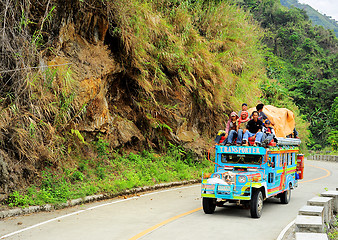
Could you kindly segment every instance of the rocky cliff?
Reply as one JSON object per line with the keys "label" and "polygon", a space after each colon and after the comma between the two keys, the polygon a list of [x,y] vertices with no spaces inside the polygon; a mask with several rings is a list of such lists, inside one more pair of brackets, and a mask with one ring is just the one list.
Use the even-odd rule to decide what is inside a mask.
{"label": "rocky cliff", "polygon": [[228,114],[232,109],[237,110],[243,101],[255,106],[261,95],[258,84],[266,77],[260,47],[261,31],[243,11],[226,3],[193,3],[189,1],[177,1],[161,0],[155,1],[121,0],[111,1],[77,0],[9,1],[1,0],[0,58],[1,82],[1,112],[0,129],[1,133],[0,192],[7,193],[39,179],[40,171],[47,167],[56,168],[72,158],[72,154],[94,154],[90,142],[99,136],[106,138],[112,148],[127,151],[136,151],[147,148],[163,151],[168,141],[195,152],[197,157],[202,157],[217,130],[223,128]]}

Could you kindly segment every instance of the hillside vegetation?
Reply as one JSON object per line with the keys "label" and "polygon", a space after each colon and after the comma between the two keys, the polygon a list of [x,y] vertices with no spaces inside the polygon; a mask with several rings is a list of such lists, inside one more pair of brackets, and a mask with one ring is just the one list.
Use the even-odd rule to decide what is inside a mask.
{"label": "hillside vegetation", "polygon": [[[206,149],[210,146],[217,130],[224,128],[230,111],[239,109],[243,101],[254,107],[262,97],[261,83],[269,83],[266,73],[263,47],[261,40],[263,33],[258,24],[253,21],[249,14],[226,1],[215,2],[162,0],[152,1],[129,0],[103,1],[59,1],[55,0],[35,1],[10,1],[0,0],[0,26],[1,112],[0,127],[1,131],[0,186],[1,197],[6,199],[12,206],[65,201],[70,198],[103,192],[108,194],[139,186],[156,184],[160,182],[196,178],[207,165],[203,160]],[[306,134],[306,124],[300,122],[302,135]],[[290,107],[297,112],[297,108],[289,101]]]}
{"label": "hillside vegetation", "polygon": [[310,123],[309,129],[311,132],[310,140],[307,145],[313,149],[321,149],[329,145],[329,150],[337,149],[338,132],[337,126],[338,80],[338,40],[332,32],[321,27],[312,25],[304,11],[296,8],[288,9],[282,6],[278,0],[236,0],[235,2],[252,13],[252,17],[257,20],[266,31],[263,41],[267,47],[266,64],[268,77],[277,80],[276,84],[267,83],[261,87],[264,92],[267,99],[274,98],[279,93],[290,96],[299,108],[300,112],[305,120]]}
{"label": "hillside vegetation", "polygon": [[312,22],[313,25],[323,26],[325,29],[329,29],[334,31],[334,32],[337,38],[338,36],[338,21],[329,16],[324,15],[320,13],[307,4],[303,4],[298,2],[298,0],[280,0],[281,4],[289,8],[295,7],[304,10]]}
{"label": "hillside vegetation", "polygon": [[[0,1],[0,82],[1,137],[0,152],[0,197],[12,206],[62,202],[68,199],[98,193],[114,194],[130,188],[170,181],[198,178],[203,170],[208,171],[210,164],[204,160],[206,150],[212,145],[214,136],[217,130],[224,128],[230,112],[239,110],[242,102],[247,102],[251,108],[260,102],[288,108],[296,113],[297,128],[304,143],[313,148],[321,148],[329,143],[335,148],[338,136],[337,121],[338,117],[337,78],[337,40],[331,32],[320,27],[313,27],[304,11],[294,8],[289,10],[281,6],[278,0],[179,1],[173,0],[118,0],[114,1],[84,0]],[[306,130],[310,121],[311,136]]]}

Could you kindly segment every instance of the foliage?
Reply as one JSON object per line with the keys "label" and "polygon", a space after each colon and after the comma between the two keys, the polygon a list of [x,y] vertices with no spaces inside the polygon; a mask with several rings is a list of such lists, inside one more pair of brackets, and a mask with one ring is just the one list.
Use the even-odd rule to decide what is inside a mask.
{"label": "foliage", "polygon": [[257,20],[266,31],[264,41],[267,45],[266,52],[266,58],[267,72],[269,77],[278,80],[273,84],[277,86],[277,91],[271,88],[267,89],[263,84],[263,90],[268,97],[277,94],[277,98],[282,98],[282,96],[290,96],[298,107],[303,118],[310,123],[311,139],[309,142],[309,147],[319,144],[322,148],[326,142],[329,132],[336,128],[336,119],[331,113],[334,101],[337,95],[338,73],[337,64],[338,58],[338,39],[329,31],[317,26],[312,26],[305,11],[295,8],[287,9],[281,6],[279,0],[238,0],[237,3],[251,12],[253,17]]}
{"label": "foliage", "polygon": [[[122,70],[121,74],[130,93],[129,99],[133,110],[144,117],[151,116],[143,130],[148,135],[148,125],[154,129],[153,135],[176,132],[176,127],[171,123],[177,120],[177,111],[184,112],[184,116],[178,116],[190,122],[203,118],[204,122],[198,123],[201,132],[209,134],[223,122],[223,115],[240,106],[243,101],[256,105],[262,93],[258,84],[266,78],[260,44],[262,33],[260,29],[244,11],[226,1],[211,2],[186,0],[182,1],[170,0],[143,1],[139,0],[95,1],[10,1],[0,0],[0,81],[1,85],[0,94],[0,131],[1,148],[11,158],[40,171],[47,165],[57,165],[81,144],[86,145],[85,137],[78,127],[85,112],[86,105],[79,106],[79,82],[84,79],[78,79],[81,66],[76,59],[80,56],[75,56],[64,50],[61,23],[70,18],[78,34],[83,31],[81,21],[87,12],[92,11],[88,15],[102,19],[110,26],[106,38],[117,39],[118,44],[111,46],[112,56]],[[57,61],[57,56],[72,55],[72,65]],[[81,36],[83,42],[90,43],[92,31]],[[99,143],[95,146],[104,154],[104,142]],[[209,116],[213,116],[213,122],[209,121]],[[68,11],[74,7],[77,11]],[[186,104],[181,108],[176,106]],[[246,93],[249,88],[251,94]]]}
{"label": "foliage", "polygon": [[78,137],[78,138],[82,143],[87,144],[84,139],[84,138],[80,132],[81,131],[77,130],[71,129],[71,133]]}
{"label": "foliage", "polygon": [[7,204],[11,207],[18,206],[25,207],[29,205],[30,201],[29,196],[27,195],[24,196],[19,193],[18,191],[14,191],[8,199],[9,204]]}
{"label": "foliage", "polygon": [[[254,106],[266,95],[267,102],[280,106],[290,106],[300,118],[308,118],[307,112],[300,114],[289,98],[289,90],[297,84],[294,78],[308,74],[324,75],[328,82],[325,87],[331,83],[334,67],[329,71],[315,68],[324,63],[317,59],[323,45],[328,44],[330,48],[335,49],[335,42],[321,29],[308,28],[310,34],[315,35],[319,32],[327,37],[314,40],[303,36],[297,27],[305,17],[302,12],[295,10],[286,13],[275,8],[270,9],[272,1],[263,1],[258,9],[253,3],[251,7],[266,28],[277,29],[278,33],[270,31],[265,35],[266,47],[261,43],[264,33],[252,16],[228,0],[210,1],[174,0],[58,1],[10,1],[0,0],[1,31],[0,38],[0,68],[6,70],[0,77],[0,112],[1,148],[9,157],[23,166],[29,166],[37,172],[44,170],[40,183],[23,192],[19,191],[9,197],[9,203],[16,207],[35,204],[64,202],[70,199],[102,192],[111,194],[135,187],[170,181],[197,178],[202,170],[209,167],[205,161],[196,161],[186,149],[166,142],[181,124],[197,127],[200,135],[208,139],[224,120],[224,116],[233,109],[239,109],[242,101]],[[96,135],[106,129],[80,130],[86,122],[82,121],[87,105],[79,106],[80,99],[81,69],[85,72],[92,67],[74,51],[80,41],[90,48],[96,29],[95,22],[109,28],[107,34],[96,46],[105,45],[111,52],[110,56],[117,64],[110,69],[120,69],[117,74],[112,70],[98,77],[105,83],[100,93],[116,87],[115,82],[125,86],[117,91],[116,96],[110,96],[110,91],[106,91],[110,121],[105,135]],[[159,155],[149,150],[136,153],[133,144],[128,142],[119,155],[111,146],[109,134],[115,134],[115,120],[133,114],[127,121],[133,121],[145,136],[154,135],[144,140],[152,146],[154,138],[163,139],[165,155]],[[70,55],[73,65],[53,66],[58,56]],[[62,37],[61,28],[66,19],[75,32]],[[117,101],[113,108],[111,101],[117,98],[126,103],[131,113],[125,113]],[[304,52],[310,54],[316,67],[306,65]],[[300,133],[306,136],[306,123],[299,121]],[[324,61],[330,66],[337,61],[332,55]],[[277,27],[270,24],[269,14],[280,23]],[[300,91],[298,105],[307,105],[301,101],[304,93]],[[330,102],[333,94],[325,96]],[[90,17],[87,25],[85,16]],[[292,48],[284,48],[288,43]],[[288,25],[286,21],[295,21]],[[269,77],[279,81],[270,81]],[[316,91],[320,93],[320,85]],[[129,154],[122,152],[128,150]]]}
{"label": "foliage", "polygon": [[327,228],[327,233],[330,240],[334,240],[338,238],[338,215],[336,215],[335,214],[334,219],[330,224],[330,228],[328,230]]}
{"label": "foliage", "polygon": [[[0,35],[0,81],[1,85],[0,94],[0,106],[1,116],[0,120],[1,140],[1,147],[12,159],[17,159],[25,165],[34,165],[38,162],[44,162],[36,165],[53,164],[65,153],[65,144],[66,140],[62,135],[64,129],[80,115],[76,100],[77,94],[77,84],[74,80],[72,69],[64,63],[59,66],[54,66],[54,62],[47,62],[41,51],[49,49],[53,34],[46,34],[52,27],[57,9],[50,1],[38,3],[26,1],[4,1],[0,0],[0,20],[1,24]],[[80,137],[79,132],[74,128],[73,133]],[[36,5],[45,5],[41,9]]]}
{"label": "foliage", "polygon": [[[229,5],[224,0],[217,3],[201,1],[171,1],[167,0],[147,1],[134,0],[130,1],[121,0],[107,3],[111,25],[110,33],[122,41],[123,50],[117,54],[126,59],[124,63],[126,68],[138,69],[138,74],[130,73],[128,77],[135,80],[144,93],[150,96],[156,106],[160,105],[154,93],[160,92],[164,95],[179,94],[186,96],[192,96],[199,105],[204,105],[207,109],[218,110],[229,110],[229,104],[233,107],[239,107],[242,101],[257,102],[260,94],[257,84],[265,77],[262,57],[260,53],[260,31],[245,13],[235,6]],[[252,94],[248,95],[243,92],[244,86],[251,89]]]}
{"label": "foliage", "polygon": [[108,141],[99,136],[96,142],[94,142],[97,151],[99,156],[105,156],[110,153],[109,152],[108,148],[109,146],[109,142],[106,142]]}
{"label": "foliage", "polygon": [[333,149],[334,150],[338,150],[338,132],[337,130],[335,131],[330,132],[328,139],[328,140],[331,145]]}
{"label": "foliage", "polygon": [[71,185],[64,177],[60,177],[56,176],[50,172],[43,172],[43,179],[41,184],[39,188],[35,187],[34,185],[29,187],[26,193],[22,194],[16,191],[8,197],[7,202],[10,207],[18,206],[19,207],[26,207],[30,205],[41,205],[45,203],[53,203],[53,204],[65,202],[70,199],[77,196],[71,189]]}
{"label": "foliage", "polygon": [[331,108],[331,117],[334,121],[335,124],[338,125],[338,96],[337,96],[334,101]]}
{"label": "foliage", "polygon": [[337,38],[338,36],[338,24],[332,17],[324,15],[320,13],[307,4],[302,4],[297,0],[280,0],[280,1],[282,5],[290,8],[295,7],[305,10],[309,18],[312,22],[313,25],[317,25],[322,26],[326,29],[330,29],[334,31]]}
{"label": "foliage", "polygon": [[[69,168],[65,168],[62,174],[56,174],[51,170],[44,171],[42,175],[42,183],[38,186],[31,186],[24,192],[20,193],[16,191],[11,194],[7,200],[8,205],[12,207],[16,206],[21,207],[26,207],[30,205],[40,205],[48,203],[57,204],[63,203],[70,199],[82,197],[98,193],[112,194],[120,192],[124,190],[147,185],[148,186],[163,182],[168,182],[182,180],[188,180],[201,177],[201,171],[212,171],[213,168],[207,160],[199,161],[194,160],[191,154],[187,153],[182,147],[170,144],[167,154],[161,156],[152,152],[146,151],[137,154],[131,153],[127,155],[120,155],[116,153],[111,153],[107,150],[99,152],[102,161],[97,161],[93,159],[80,159],[76,169]],[[102,144],[102,140],[98,141]]]}

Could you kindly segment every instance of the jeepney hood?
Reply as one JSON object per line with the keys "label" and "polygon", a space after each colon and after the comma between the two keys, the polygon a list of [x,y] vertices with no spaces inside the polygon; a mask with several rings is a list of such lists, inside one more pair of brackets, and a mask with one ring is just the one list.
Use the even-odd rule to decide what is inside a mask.
{"label": "jeepney hood", "polygon": [[215,183],[222,184],[227,184],[234,183],[236,182],[238,177],[241,176],[245,176],[246,178],[246,182],[248,181],[252,182],[256,182],[262,179],[263,175],[263,173],[258,170],[254,171],[241,171],[235,170],[229,171],[225,170],[221,170],[212,174],[211,178],[207,179],[207,183],[212,184],[217,184]]}
{"label": "jeepney hood", "polygon": [[248,181],[252,182],[256,182],[262,179],[263,175],[263,172],[258,171],[252,172],[244,172],[240,171],[242,172],[237,172],[237,174],[243,176],[243,175],[246,176]]}
{"label": "jeepney hood", "polygon": [[219,174],[223,174],[228,173],[226,174],[231,174],[238,175],[236,174],[246,175],[250,175],[261,172],[259,170],[255,171],[244,171],[232,170],[226,171],[228,170],[221,170],[219,171],[218,171],[212,174],[212,176],[215,175]]}
{"label": "jeepney hood", "polygon": [[249,166],[248,165],[244,166],[228,165],[230,166],[225,166],[221,168],[218,168],[216,172],[213,173],[213,175],[216,174],[231,173],[236,174],[249,175],[257,173],[263,171],[263,170],[259,165],[255,165]]}

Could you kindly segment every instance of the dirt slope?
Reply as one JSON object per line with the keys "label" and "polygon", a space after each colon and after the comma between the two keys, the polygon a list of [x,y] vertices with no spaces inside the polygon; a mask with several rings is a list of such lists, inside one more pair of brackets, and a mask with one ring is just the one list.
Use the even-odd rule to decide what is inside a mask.
{"label": "dirt slope", "polygon": [[94,154],[89,143],[99,135],[107,139],[112,147],[124,151],[136,151],[150,148],[161,151],[168,141],[193,151],[197,157],[202,157],[212,140],[215,132],[224,127],[229,111],[238,109],[242,101],[256,104],[261,94],[258,84],[266,76],[259,50],[260,32],[256,25],[239,9],[224,3],[217,5],[187,5],[173,1],[161,0],[153,2],[141,1],[56,1],[19,1],[16,5],[3,0],[0,4],[1,14],[6,21],[7,27],[1,29],[1,69],[23,69],[13,74],[9,72],[0,73],[3,86],[1,93],[1,107],[2,115],[0,121],[1,136],[0,181],[0,193],[7,193],[37,181],[46,167],[57,169],[65,161],[71,160],[74,150],[83,154]]}

